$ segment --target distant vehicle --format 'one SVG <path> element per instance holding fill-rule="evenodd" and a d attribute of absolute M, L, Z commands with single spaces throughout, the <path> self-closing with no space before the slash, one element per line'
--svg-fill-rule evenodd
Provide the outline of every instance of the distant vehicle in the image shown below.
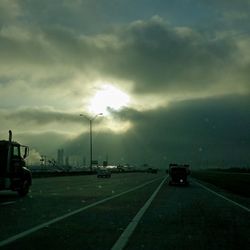
<path fill-rule="evenodd" d="M 17 191 L 20 196 L 25 196 L 29 191 L 29 189 L 32 183 L 31 171 L 26 168 L 24 159 L 28 156 L 29 150 L 28 146 L 24 146 L 16 142 L 12 141 L 12 133 L 10 129 L 9 134 L 9 140 L 0 140 L 0 190 L 8 190 Z"/>
<path fill-rule="evenodd" d="M 188 176 L 190 173 L 189 165 L 187 164 L 175 164 L 171 163 L 169 166 L 169 168 L 168 172 L 170 177 L 169 184 L 170 185 L 187 185 L 189 184 L 188 180 Z"/>
<path fill-rule="evenodd" d="M 111 172 L 107 169 L 98 169 L 97 172 L 97 178 L 110 178 L 111 176 Z"/>

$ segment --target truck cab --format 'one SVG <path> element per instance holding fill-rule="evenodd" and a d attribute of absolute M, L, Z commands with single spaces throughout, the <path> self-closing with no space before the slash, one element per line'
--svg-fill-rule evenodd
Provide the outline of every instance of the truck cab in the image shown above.
<path fill-rule="evenodd" d="M 32 181 L 31 172 L 25 166 L 25 158 L 28 156 L 29 150 L 28 146 L 25 146 L 13 141 L 12 140 L 12 133 L 13 132 L 9 131 L 9 140 L 0 140 L 0 190 L 8 190 L 17 191 L 20 196 L 25 196 L 29 191 L 30 185 L 31 187 Z"/>

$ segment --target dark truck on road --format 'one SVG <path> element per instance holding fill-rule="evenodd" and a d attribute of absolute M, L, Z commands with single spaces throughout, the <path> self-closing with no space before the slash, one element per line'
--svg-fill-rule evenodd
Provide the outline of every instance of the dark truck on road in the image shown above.
<path fill-rule="evenodd" d="M 9 140 L 0 140 L 0 190 L 8 190 L 17 191 L 20 196 L 25 196 L 29 191 L 30 185 L 31 187 L 32 181 L 31 172 L 25 166 L 25 161 L 24 159 L 28 156 L 29 150 L 28 146 L 24 146 L 16 142 L 12 141 L 12 133 L 13 132 L 9 131 Z"/>
<path fill-rule="evenodd" d="M 187 185 L 189 184 L 188 180 L 188 176 L 190 173 L 189 165 L 185 164 L 175 164 L 171 163 L 169 166 L 169 170 L 168 170 L 170 178 L 169 181 L 169 185 Z"/>

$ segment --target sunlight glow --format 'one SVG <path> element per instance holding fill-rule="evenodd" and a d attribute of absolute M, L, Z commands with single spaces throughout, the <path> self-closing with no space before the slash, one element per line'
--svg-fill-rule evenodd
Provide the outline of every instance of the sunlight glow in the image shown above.
<path fill-rule="evenodd" d="M 131 122 L 128 121 L 124 122 L 117 122 L 113 120 L 109 120 L 107 123 L 108 126 L 111 131 L 118 134 L 120 133 L 124 133 L 130 129 L 132 128 L 132 126 Z"/>
<path fill-rule="evenodd" d="M 128 105 L 130 99 L 128 95 L 120 90 L 111 85 L 106 84 L 101 87 L 101 88 L 91 100 L 89 108 L 90 113 L 103 113 L 104 115 L 108 113 L 108 108 L 110 108 L 117 111 Z"/>

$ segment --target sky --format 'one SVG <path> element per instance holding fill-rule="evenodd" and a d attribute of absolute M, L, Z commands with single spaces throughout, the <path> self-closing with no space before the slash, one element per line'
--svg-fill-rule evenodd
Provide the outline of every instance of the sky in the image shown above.
<path fill-rule="evenodd" d="M 170 162 L 187 163 L 195 167 L 221 167 L 250 166 L 250 0 L 175 0 L 52 0 L 0 0 L 0 139 L 8 139 L 8 129 L 12 129 L 14 140 L 30 146 L 29 164 L 39 163 L 41 155 L 46 155 L 48 159 L 57 158 L 57 149 L 62 148 L 73 164 L 82 164 L 83 160 L 89 161 L 89 119 L 93 119 L 93 158 L 101 162 L 108 157 L 110 164 L 127 164 L 138 165 L 147 164 L 161 168 L 166 168 Z"/>

